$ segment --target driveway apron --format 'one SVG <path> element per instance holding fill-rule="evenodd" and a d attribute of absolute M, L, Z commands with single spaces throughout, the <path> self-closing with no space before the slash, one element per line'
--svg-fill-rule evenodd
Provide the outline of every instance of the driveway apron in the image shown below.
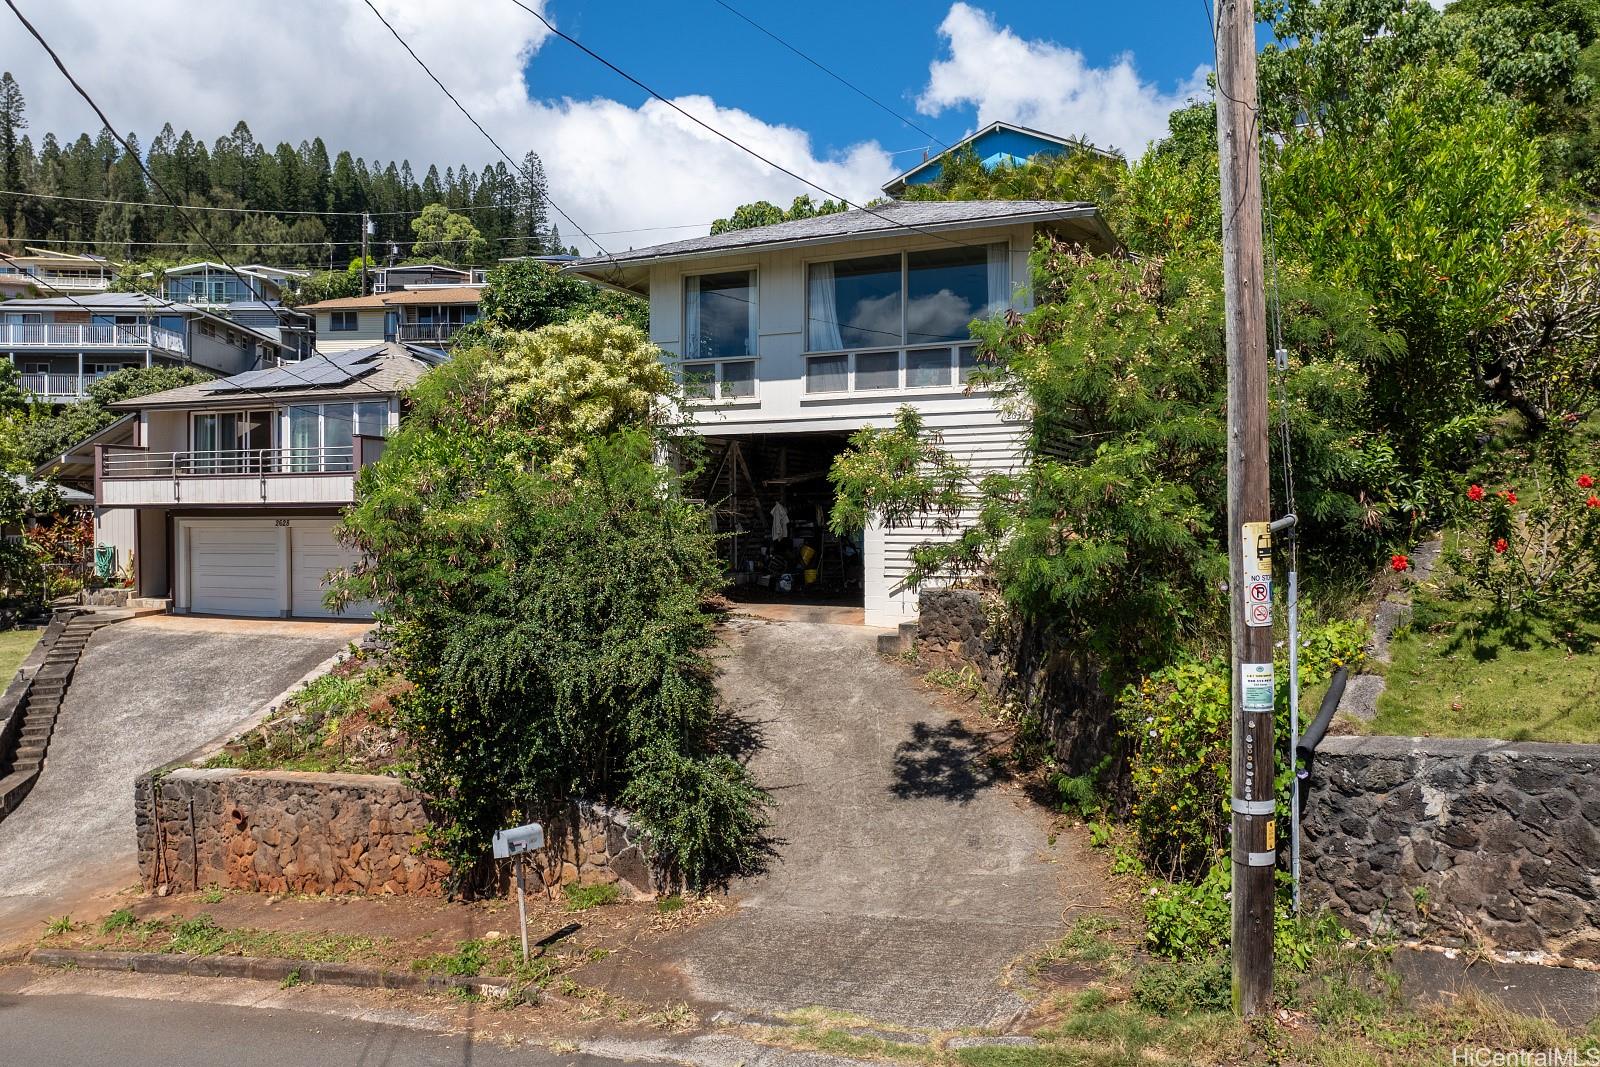
<path fill-rule="evenodd" d="M 776 799 L 774 859 L 768 871 L 735 887 L 738 905 L 730 914 L 683 932 L 650 961 L 620 959 L 607 973 L 607 985 L 626 991 L 666 975 L 703 1008 L 725 1007 L 755 1013 L 820 1006 L 894 1024 L 934 1028 L 1002 1026 L 1025 1006 L 1007 979 L 1008 965 L 1063 933 L 1068 911 L 1103 899 L 1095 869 L 1067 836 L 1051 844 L 1047 817 L 988 759 L 992 738 L 963 723 L 872 647 L 876 632 L 849 626 L 735 621 L 719 684 L 726 703 L 761 739 L 750 766 Z"/>

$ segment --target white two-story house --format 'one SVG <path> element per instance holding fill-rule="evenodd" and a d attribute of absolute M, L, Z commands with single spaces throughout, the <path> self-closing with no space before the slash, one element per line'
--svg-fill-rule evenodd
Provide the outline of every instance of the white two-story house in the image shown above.
<path fill-rule="evenodd" d="M 1027 427 L 1006 419 L 992 395 L 968 384 L 977 359 L 969 325 L 975 319 L 1030 307 L 1028 256 L 1041 230 L 1100 251 L 1114 242 L 1094 207 L 1086 203 L 973 201 L 899 203 L 664 244 L 575 261 L 565 269 L 597 283 L 649 298 L 651 339 L 671 357 L 683 376 L 694 427 L 709 451 L 695 493 L 710 503 L 736 591 L 818 595 L 862 605 L 867 625 L 891 626 L 916 617 L 916 591 L 902 587 L 913 547 L 939 534 L 929 528 L 869 529 L 837 539 L 824 529 L 833 497 L 826 473 L 852 433 L 866 426 L 889 426 L 901 406 L 913 406 L 950 451 L 978 474 L 1013 467 L 1021 457 Z"/>
<path fill-rule="evenodd" d="M 174 612 L 275 617 L 324 617 L 332 614 L 323 603 L 328 571 L 351 564 L 355 555 L 337 542 L 333 531 L 341 512 L 353 502 L 356 472 L 377 458 L 400 414 L 400 397 L 432 364 L 404 346 L 382 344 L 143 396 L 113 406 L 125 414 L 110 427 L 39 468 L 38 474 L 93 487 L 97 544 L 116 546 L 118 571 L 132 574 L 136 596 L 170 600 Z M 373 605 L 360 604 L 341 612 L 343 617 L 370 617 Z"/>

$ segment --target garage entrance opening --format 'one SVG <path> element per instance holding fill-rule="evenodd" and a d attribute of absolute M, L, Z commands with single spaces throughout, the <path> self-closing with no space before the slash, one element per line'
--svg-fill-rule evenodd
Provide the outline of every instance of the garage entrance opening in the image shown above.
<path fill-rule="evenodd" d="M 846 448 L 848 433 L 808 433 L 780 435 L 707 436 L 703 439 L 706 451 L 701 469 L 689 488 L 690 495 L 705 502 L 719 538 L 719 550 L 729 577 L 728 597 L 736 602 L 860 608 L 864 603 L 863 536 L 859 530 L 836 536 L 827 526 L 835 495 L 828 477 L 834 458 Z"/>

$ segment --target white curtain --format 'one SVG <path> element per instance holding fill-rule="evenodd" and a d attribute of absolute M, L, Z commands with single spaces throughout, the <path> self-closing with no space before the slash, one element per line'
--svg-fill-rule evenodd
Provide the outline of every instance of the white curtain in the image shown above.
<path fill-rule="evenodd" d="M 701 354 L 700 345 L 700 276 L 687 276 L 684 280 L 684 333 L 683 358 L 688 359 L 696 358 Z"/>
<path fill-rule="evenodd" d="M 840 331 L 835 286 L 834 268 L 832 263 L 817 263 L 809 266 L 809 326 L 808 349 L 812 351 L 836 351 L 844 347 Z"/>
<path fill-rule="evenodd" d="M 985 315 L 990 316 L 1003 312 L 1010 304 L 1011 294 L 1009 248 L 1004 242 L 987 245 L 987 270 L 988 304 Z"/>

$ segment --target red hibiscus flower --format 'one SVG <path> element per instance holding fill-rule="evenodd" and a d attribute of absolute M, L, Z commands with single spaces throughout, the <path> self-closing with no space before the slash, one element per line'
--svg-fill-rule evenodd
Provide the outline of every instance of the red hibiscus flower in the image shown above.
<path fill-rule="evenodd" d="M 1594 485 L 1594 478 L 1589 474 L 1585 473 L 1577 477 L 1577 485 L 1583 489 L 1591 489 Z"/>
<path fill-rule="evenodd" d="M 1396 572 L 1402 572 L 1408 569 L 1409 565 L 1409 561 L 1407 556 L 1403 554 L 1394 554 L 1391 558 L 1390 565 L 1392 570 Z"/>
<path fill-rule="evenodd" d="M 1502 554 L 1506 552 L 1509 546 L 1506 538 L 1500 538 L 1495 541 L 1494 546 L 1494 552 Z"/>
<path fill-rule="evenodd" d="M 1484 498 L 1485 492 L 1482 486 L 1477 484 L 1472 484 L 1467 491 L 1467 495 L 1468 499 L 1475 502 L 1480 501 Z"/>
<path fill-rule="evenodd" d="M 1500 494 L 1508 505 L 1515 505 L 1517 502 L 1517 497 L 1514 489 L 1507 489 Z"/>
<path fill-rule="evenodd" d="M 1586 501 L 1586 506 L 1593 508 L 1600 508 L 1600 496 L 1591 494 Z"/>

